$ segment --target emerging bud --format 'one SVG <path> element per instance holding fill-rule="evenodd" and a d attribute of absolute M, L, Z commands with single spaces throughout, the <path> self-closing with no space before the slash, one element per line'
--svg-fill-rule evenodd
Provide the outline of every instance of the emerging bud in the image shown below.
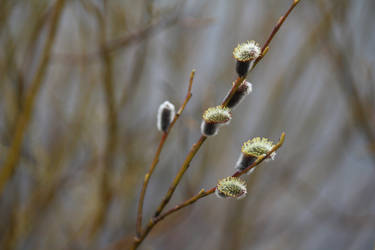
<path fill-rule="evenodd" d="M 227 177 L 227 178 L 220 180 L 219 181 L 216 188 L 215 193 L 219 198 L 232 198 L 241 199 L 245 197 L 247 193 L 246 184 L 244 181 L 239 178 L 235 177 Z"/>
<path fill-rule="evenodd" d="M 232 109 L 242 102 L 246 96 L 250 94 L 252 91 L 252 85 L 250 82 L 244 81 L 244 82 L 240 84 L 236 91 L 226 106 L 231 109 Z M 230 90 L 225 98 L 226 99 L 228 95 L 229 95 L 231 91 Z"/>
<path fill-rule="evenodd" d="M 166 132 L 169 126 L 173 120 L 175 116 L 175 108 L 173 104 L 168 101 L 166 101 L 160 105 L 158 110 L 157 119 L 157 127 L 159 131 L 161 131 Z"/>
<path fill-rule="evenodd" d="M 245 43 L 238 44 L 238 46 L 234 49 L 233 54 L 233 55 L 237 62 L 236 66 L 236 70 L 237 74 L 241 77 L 246 75 L 250 67 L 254 62 L 260 55 L 261 53 L 261 49 L 259 45 L 259 44 L 252 40 L 253 41 L 248 41 Z"/>
<path fill-rule="evenodd" d="M 226 107 L 220 106 L 215 106 L 217 107 L 212 107 L 206 110 L 203 114 L 203 120 L 201 126 L 201 133 L 206 136 L 212 136 L 217 134 L 220 126 L 227 125 L 230 121 L 232 117 L 230 109 Z"/>
<path fill-rule="evenodd" d="M 237 162 L 235 167 L 238 171 L 242 171 L 255 162 L 258 158 L 258 157 L 266 155 L 273 147 L 273 142 L 265 138 L 256 137 L 244 143 L 241 149 L 241 154 Z M 276 154 L 274 151 L 270 156 L 272 160 L 273 160 Z"/>

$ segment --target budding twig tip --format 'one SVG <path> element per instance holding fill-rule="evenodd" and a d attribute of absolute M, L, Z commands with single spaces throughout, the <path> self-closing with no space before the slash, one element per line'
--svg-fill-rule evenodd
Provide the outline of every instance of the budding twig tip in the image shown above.
<path fill-rule="evenodd" d="M 267 54 L 269 50 L 269 46 L 268 46 L 263 50 L 262 54 L 262 58 L 263 57 Z"/>
<path fill-rule="evenodd" d="M 285 134 L 286 136 L 285 132 L 282 132 L 280 139 L 281 144 L 285 139 Z"/>

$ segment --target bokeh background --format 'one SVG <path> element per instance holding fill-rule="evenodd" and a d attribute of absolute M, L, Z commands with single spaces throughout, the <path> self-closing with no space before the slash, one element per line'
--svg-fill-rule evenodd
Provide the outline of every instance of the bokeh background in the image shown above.
<path fill-rule="evenodd" d="M 156 127 L 156 113 L 159 104 L 168 99 L 179 108 L 185 96 L 191 70 L 196 69 L 192 98 L 170 135 L 148 189 L 144 211 L 147 222 L 166 191 L 191 146 L 199 137 L 201 114 L 207 108 L 220 103 L 236 77 L 232 52 L 237 43 L 252 39 L 264 43 L 276 22 L 291 4 L 291 0 L 181 0 L 0 0 L 0 171 L 4 171 L 19 130 L 23 131 L 19 155 L 0 195 L 0 249 L 48 250 L 53 249 L 127 249 L 129 240 L 134 235 L 137 201 L 144 175 L 150 164 L 161 136 Z M 167 218 L 155 227 L 140 249 L 182 249 L 261 250 L 284 249 L 371 250 L 375 244 L 375 68 L 375 2 L 371 0 L 301 0 L 271 44 L 269 52 L 248 77 L 253 84 L 253 92 L 234 112 L 232 122 L 216 136 L 207 140 L 195 158 L 168 207 L 188 198 L 203 188 L 211 188 L 220 179 L 232 174 L 242 143 L 252 137 L 263 136 L 277 141 L 282 131 L 286 131 L 286 140 L 274 161 L 265 163 L 251 175 L 244 177 L 248 184 L 248 196 L 242 200 L 223 200 L 211 195 Z M 24 119 L 28 111 L 31 119 Z"/>

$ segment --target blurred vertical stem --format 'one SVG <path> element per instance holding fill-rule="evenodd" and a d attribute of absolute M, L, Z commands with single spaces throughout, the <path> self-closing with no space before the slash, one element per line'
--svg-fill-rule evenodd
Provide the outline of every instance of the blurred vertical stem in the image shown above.
<path fill-rule="evenodd" d="M 132 64 L 132 71 L 130 74 L 130 78 L 126 81 L 123 91 L 122 89 L 122 94 L 119 99 L 118 109 L 121 110 L 136 96 L 135 94 L 141 85 L 139 82 L 141 79 L 146 63 L 146 59 L 148 54 L 149 46 L 149 41 L 148 36 L 145 36 L 138 46 L 136 53 L 135 51 L 134 61 Z M 145 25 L 147 26 L 152 25 L 153 18 L 152 20 L 154 9 L 151 0 L 146 0 L 142 2 L 143 11 L 139 21 L 141 27 Z"/>
<path fill-rule="evenodd" d="M 62 12 L 65 4 L 65 0 L 57 0 L 52 16 L 50 25 L 48 30 L 46 43 L 43 49 L 39 66 L 30 84 L 29 90 L 27 92 L 21 113 L 17 120 L 17 122 L 14 135 L 9 152 L 6 159 L 1 168 L 0 177 L 0 196 L 2 195 L 5 185 L 12 175 L 18 162 L 21 148 L 25 134 L 32 116 L 37 95 L 44 81 L 45 75 L 50 59 L 51 52 L 56 36 L 57 30 Z"/>
<path fill-rule="evenodd" d="M 103 87 L 107 112 L 107 138 L 104 156 L 104 167 L 100 176 L 99 190 L 101 199 L 98 212 L 93 220 L 93 225 L 89 236 L 94 237 L 102 226 L 105 223 L 108 209 L 113 195 L 113 191 L 111 187 L 111 176 L 114 165 L 115 154 L 117 143 L 117 131 L 118 133 L 117 118 L 116 105 L 114 93 L 113 70 L 113 63 L 112 58 L 106 47 L 107 39 L 107 32 L 105 16 L 102 13 L 99 8 L 93 4 L 85 2 L 86 4 L 90 4 L 89 8 L 94 14 L 99 25 L 99 30 L 100 54 L 104 68 L 103 77 Z M 104 10 L 106 5 L 105 1 L 103 1 Z"/>
<path fill-rule="evenodd" d="M 367 149 L 375 167 L 375 133 L 373 129 L 372 118 L 371 114 L 368 113 L 365 105 L 358 89 L 358 84 L 355 77 L 352 72 L 352 67 L 350 59 L 348 57 L 347 45 L 345 47 L 339 44 L 341 43 L 335 37 L 331 35 L 326 46 L 327 47 L 327 51 L 334 67 L 340 72 L 337 76 L 338 80 L 337 82 L 343 93 L 346 102 L 351 109 L 354 122 L 358 125 L 358 129 L 362 134 L 367 143 Z M 332 24 L 333 19 L 328 10 L 325 10 L 325 1 L 318 1 L 318 3 L 322 12 L 327 14 L 330 21 Z M 350 39 L 348 36 L 345 43 L 349 44 Z M 349 7 L 344 5 L 348 11 Z M 346 17 L 343 14 L 341 18 Z"/>

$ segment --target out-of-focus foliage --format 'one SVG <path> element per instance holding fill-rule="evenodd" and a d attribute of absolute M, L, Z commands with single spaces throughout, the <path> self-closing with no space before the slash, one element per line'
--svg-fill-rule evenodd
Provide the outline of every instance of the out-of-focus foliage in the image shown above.
<path fill-rule="evenodd" d="M 46 66 L 41 64 L 56 8 L 55 1 L 25 0 L 0 0 L 0 171 L 2 171 L 12 145 L 35 75 L 43 68 L 39 89 L 36 94 L 30 120 L 26 127 L 18 160 L 0 195 L 0 249 L 56 249 L 104 249 L 125 247 L 127 238 L 134 236 L 137 200 L 144 175 L 151 162 L 161 135 L 156 128 L 157 105 L 168 99 L 178 107 L 183 101 L 191 69 L 196 69 L 193 97 L 170 135 L 150 183 L 145 202 L 145 217 L 149 218 L 166 191 L 190 147 L 200 135 L 201 114 L 206 108 L 219 104 L 236 77 L 232 49 L 240 42 L 253 39 L 262 44 L 291 0 L 213 0 L 203 1 L 139 0 L 67 0 L 57 21 L 57 30 Z M 375 51 L 375 1 L 369 0 L 357 1 L 353 0 L 313 1 L 302 0 L 271 43 L 269 52 L 247 79 L 253 84 L 253 91 L 234 112 L 231 124 L 221 129 L 219 135 L 208 139 L 194 160 L 171 202 L 170 207 L 204 188 L 212 187 L 218 180 L 232 174 L 243 142 L 254 136 L 264 136 L 276 141 L 282 130 L 286 132 L 286 140 L 273 162 L 266 163 L 247 178 L 248 194 L 244 200 L 221 200 L 212 195 L 161 222 L 139 249 L 258 249 L 331 249 L 373 249 L 375 226 L 374 180 L 375 176 Z"/>

